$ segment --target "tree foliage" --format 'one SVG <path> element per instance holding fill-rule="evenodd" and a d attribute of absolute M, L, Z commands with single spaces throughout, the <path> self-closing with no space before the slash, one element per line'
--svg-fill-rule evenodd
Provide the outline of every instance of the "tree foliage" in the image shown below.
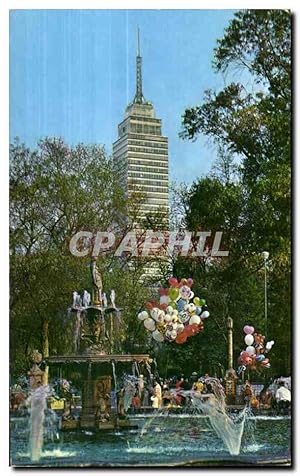
<path fill-rule="evenodd" d="M 267 272 L 268 284 L 268 337 L 276 341 L 272 355 L 272 373 L 290 372 L 291 319 L 290 308 L 291 196 L 290 114 L 291 110 L 291 17 L 288 12 L 277 10 L 245 10 L 237 13 L 226 30 L 223 38 L 218 40 L 213 62 L 216 71 L 228 75 L 239 72 L 244 81 L 230 83 L 220 91 L 206 91 L 202 105 L 187 109 L 183 116 L 183 128 L 181 134 L 183 138 L 195 140 L 200 133 L 208 136 L 221 152 L 221 159 L 211 175 L 194 183 L 185 198 L 186 220 L 188 229 L 223 230 L 229 257 L 219 262 L 208 265 L 190 259 L 189 270 L 196 274 L 209 290 L 210 310 L 218 328 L 224 328 L 226 315 L 233 317 L 235 324 L 234 332 L 236 357 L 243 344 L 242 326 L 250 320 L 263 334 L 265 330 L 264 301 L 264 262 L 260 255 L 263 250 L 269 251 L 270 259 Z M 209 348 L 209 354 L 217 355 L 220 342 L 226 356 L 226 341 L 218 340 Z M 179 260 L 177 267 L 187 269 L 187 264 Z"/>
<path fill-rule="evenodd" d="M 71 255 L 69 248 L 70 238 L 79 230 L 102 231 L 117 229 L 122 237 L 131 223 L 126 219 L 127 203 L 117 180 L 112 161 L 106 154 L 103 147 L 95 145 L 87 146 L 80 144 L 74 147 L 68 147 L 62 139 L 46 138 L 40 142 L 34 151 L 17 142 L 11 145 L 10 154 L 10 284 L 11 290 L 10 301 L 11 357 L 12 373 L 28 370 L 28 355 L 35 347 L 46 353 L 48 345 L 52 354 L 69 351 L 70 339 L 65 331 L 68 327 L 67 310 L 71 303 L 72 292 L 91 288 L 89 265 L 90 257 L 80 258 Z M 141 266 L 133 271 L 124 267 L 124 261 L 107 254 L 99 257 L 99 267 L 103 275 L 105 291 L 116 289 L 118 306 L 124 307 L 124 317 L 131 332 L 141 302 L 147 300 L 149 291 L 144 288 L 140 279 L 142 272 Z M 135 342 L 129 339 L 124 344 L 127 349 L 134 348 Z M 139 339 L 142 344 L 144 335 L 140 335 Z"/>

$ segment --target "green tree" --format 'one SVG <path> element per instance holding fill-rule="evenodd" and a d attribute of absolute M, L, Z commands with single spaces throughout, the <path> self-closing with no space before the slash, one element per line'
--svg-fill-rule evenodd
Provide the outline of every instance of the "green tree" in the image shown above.
<path fill-rule="evenodd" d="M 81 292 L 91 287 L 89 265 L 90 257 L 80 258 L 71 255 L 69 248 L 70 238 L 79 230 L 102 231 L 116 229 L 121 237 L 131 225 L 129 220 L 125 218 L 127 213 L 127 203 L 117 180 L 112 161 L 101 146 L 80 144 L 74 147 L 68 147 L 62 139 L 46 138 L 40 142 L 34 151 L 17 142 L 11 145 L 10 152 L 10 279 L 11 293 L 10 298 L 11 364 L 13 373 L 24 372 L 28 367 L 27 355 L 35 348 L 42 350 L 44 355 L 64 352 L 69 349 L 70 337 L 66 331 L 68 327 L 67 307 L 71 304 L 72 292 L 76 290 Z M 109 253 L 99 257 L 99 266 L 104 276 L 105 290 L 116 289 L 118 306 L 126 308 L 125 319 L 130 330 L 141 302 L 147 301 L 147 292 L 139 279 L 142 272 L 141 267 L 132 272 L 124 267 L 124 260 L 115 258 Z M 128 347 L 129 343 L 123 343 Z"/>
<path fill-rule="evenodd" d="M 206 91 L 202 105 L 187 109 L 184 114 L 181 137 L 195 140 L 200 133 L 212 139 L 221 152 L 221 167 L 214 167 L 212 175 L 193 184 L 187 199 L 187 224 L 194 229 L 217 229 L 224 230 L 225 243 L 230 251 L 229 258 L 208 267 L 204 264 L 191 263 L 192 267 L 207 273 L 212 301 L 212 313 L 222 313 L 220 296 L 224 290 L 227 297 L 227 311 L 235 320 L 235 343 L 239 334 L 242 347 L 242 322 L 250 320 L 264 332 L 263 287 L 264 280 L 263 262 L 259 254 L 264 250 L 269 250 L 271 259 L 268 274 L 269 337 L 276 341 L 272 355 L 273 373 L 290 372 L 290 359 L 289 350 L 291 343 L 290 291 L 291 171 L 290 136 L 291 81 L 291 17 L 289 12 L 281 10 L 246 10 L 237 13 L 226 30 L 223 38 L 219 40 L 215 50 L 213 63 L 216 71 L 229 74 L 238 70 L 244 81 L 233 82 L 220 91 Z"/>

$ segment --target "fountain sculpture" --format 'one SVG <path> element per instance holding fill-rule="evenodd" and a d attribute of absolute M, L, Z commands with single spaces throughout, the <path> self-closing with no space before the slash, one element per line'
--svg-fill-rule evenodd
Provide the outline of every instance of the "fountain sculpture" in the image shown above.
<path fill-rule="evenodd" d="M 73 332 L 73 351 L 72 355 L 56 356 L 50 356 L 47 361 L 51 371 L 57 369 L 60 373 L 73 371 L 78 376 L 77 380 L 82 392 L 82 411 L 79 419 L 62 419 L 62 429 L 90 428 L 103 430 L 130 426 L 129 420 L 123 415 L 118 414 L 117 404 L 112 395 L 116 398 L 117 389 L 116 366 L 125 371 L 129 364 L 134 368 L 140 366 L 141 370 L 149 368 L 151 360 L 148 354 L 131 355 L 119 353 L 122 339 L 125 331 L 120 309 L 115 304 L 115 291 L 111 291 L 109 305 L 106 295 L 103 291 L 102 277 L 97 265 L 96 259 L 92 258 L 90 267 L 92 280 L 92 296 L 85 290 L 82 298 L 77 292 L 73 292 L 73 302 L 69 314 L 74 323 Z"/>

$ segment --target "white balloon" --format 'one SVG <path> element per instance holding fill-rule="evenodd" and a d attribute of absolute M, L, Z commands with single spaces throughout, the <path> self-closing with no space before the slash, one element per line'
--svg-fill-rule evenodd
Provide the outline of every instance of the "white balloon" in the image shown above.
<path fill-rule="evenodd" d="M 195 315 L 190 318 L 189 323 L 190 325 L 195 324 L 200 324 L 201 320 L 199 316 L 197 315 Z"/>
<path fill-rule="evenodd" d="M 176 339 L 177 335 L 177 331 L 176 330 L 172 330 L 169 335 L 171 336 L 169 337 L 173 340 Z"/>
<path fill-rule="evenodd" d="M 247 346 L 251 346 L 253 344 L 254 340 L 254 338 L 252 334 L 247 334 L 244 339 L 244 341 Z"/>
<path fill-rule="evenodd" d="M 184 329 L 185 328 L 184 324 L 178 324 L 177 329 L 177 334 L 181 333 Z"/>
<path fill-rule="evenodd" d="M 166 313 L 168 314 L 172 314 L 172 313 L 174 310 L 172 306 L 168 306 L 166 309 Z"/>
<path fill-rule="evenodd" d="M 266 343 L 266 350 L 271 350 L 274 344 L 274 341 L 270 341 Z"/>
<path fill-rule="evenodd" d="M 155 320 L 160 323 L 164 322 L 165 314 L 163 310 L 161 310 L 159 314 L 157 319 Z"/>
<path fill-rule="evenodd" d="M 165 322 L 171 322 L 172 320 L 172 316 L 169 314 L 165 314 L 164 319 Z"/>
<path fill-rule="evenodd" d="M 201 318 L 203 319 L 208 318 L 210 314 L 208 311 L 204 311 L 203 313 L 202 311 Z"/>
<path fill-rule="evenodd" d="M 169 304 L 170 300 L 171 299 L 167 296 L 161 296 L 160 299 L 160 304 Z"/>
<path fill-rule="evenodd" d="M 171 318 L 172 316 L 172 322 L 174 323 L 179 321 L 179 318 L 177 314 L 172 314 Z"/>
<path fill-rule="evenodd" d="M 147 311 L 143 311 L 139 313 L 137 317 L 138 317 L 139 320 L 144 320 L 149 316 Z"/>
<path fill-rule="evenodd" d="M 152 332 L 152 337 L 158 342 L 162 342 L 164 341 L 164 337 L 158 330 L 154 330 L 156 331 Z"/>
<path fill-rule="evenodd" d="M 144 319 L 144 325 L 146 329 L 150 331 L 154 331 L 155 329 L 155 323 L 153 319 L 149 318 L 148 317 L 145 321 Z"/>
<path fill-rule="evenodd" d="M 151 317 L 155 320 L 157 321 L 160 313 L 162 311 L 158 308 L 156 307 L 154 308 L 150 311 L 150 313 Z"/>
<path fill-rule="evenodd" d="M 250 356 L 255 355 L 256 351 L 255 353 L 255 349 L 254 347 L 250 345 L 250 347 L 249 345 L 246 349 L 246 351 Z"/>

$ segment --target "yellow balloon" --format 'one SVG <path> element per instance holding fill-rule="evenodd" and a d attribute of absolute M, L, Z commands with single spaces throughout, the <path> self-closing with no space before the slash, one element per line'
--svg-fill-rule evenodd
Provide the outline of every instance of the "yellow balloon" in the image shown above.
<path fill-rule="evenodd" d="M 175 301 L 179 295 L 179 289 L 177 288 L 170 288 L 168 294 L 172 301 Z"/>

